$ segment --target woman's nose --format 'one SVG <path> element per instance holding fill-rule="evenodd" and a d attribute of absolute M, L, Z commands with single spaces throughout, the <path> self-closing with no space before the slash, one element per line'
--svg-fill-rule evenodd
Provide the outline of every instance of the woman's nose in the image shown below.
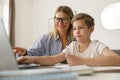
<path fill-rule="evenodd" d="M 63 21 L 61 20 L 60 19 L 58 24 L 63 24 Z"/>

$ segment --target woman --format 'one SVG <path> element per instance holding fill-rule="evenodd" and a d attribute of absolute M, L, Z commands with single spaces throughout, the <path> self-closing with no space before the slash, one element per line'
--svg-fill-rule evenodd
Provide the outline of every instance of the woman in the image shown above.
<path fill-rule="evenodd" d="M 71 20 L 74 15 L 73 16 L 73 12 L 71 8 L 67 6 L 59 6 L 56 11 L 54 17 L 54 28 L 52 32 L 45 34 L 41 36 L 40 37 L 33 45 L 32 48 L 31 48 L 28 50 L 25 49 L 20 47 L 13 47 L 14 53 L 18 54 L 20 56 L 46 56 L 44 55 L 50 56 L 58 54 L 71 42 L 73 37 L 72 33 L 72 29 Z"/>

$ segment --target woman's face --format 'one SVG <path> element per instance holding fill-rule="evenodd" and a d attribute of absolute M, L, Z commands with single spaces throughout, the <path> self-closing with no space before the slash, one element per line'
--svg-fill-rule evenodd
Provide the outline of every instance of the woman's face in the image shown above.
<path fill-rule="evenodd" d="M 54 17 L 54 22 L 56 27 L 60 34 L 61 32 L 64 33 L 62 32 L 67 32 L 70 25 L 70 17 L 64 13 L 62 12 L 57 12 L 55 18 Z"/>
<path fill-rule="evenodd" d="M 73 22 L 73 31 L 74 37 L 75 37 L 77 41 L 84 42 L 88 41 L 89 39 L 90 41 L 90 36 L 93 31 L 94 28 L 92 27 L 88 28 L 88 26 L 83 19 L 80 19 Z"/>

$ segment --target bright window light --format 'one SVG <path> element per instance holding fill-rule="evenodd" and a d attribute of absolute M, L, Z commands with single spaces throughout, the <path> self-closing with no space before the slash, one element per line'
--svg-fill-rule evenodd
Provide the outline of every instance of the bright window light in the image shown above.
<path fill-rule="evenodd" d="M 101 20 L 103 25 L 106 29 L 113 30 L 120 29 L 120 2 L 116 3 L 115 3 L 106 7 L 102 12 L 101 15 Z"/>

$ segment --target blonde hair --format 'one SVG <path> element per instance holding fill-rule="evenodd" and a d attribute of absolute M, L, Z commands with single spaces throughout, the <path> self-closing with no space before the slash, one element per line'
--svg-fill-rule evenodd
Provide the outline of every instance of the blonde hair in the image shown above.
<path fill-rule="evenodd" d="M 56 10 L 54 17 L 55 17 L 55 16 L 57 12 L 61 12 L 61 11 L 70 17 L 70 21 L 74 15 L 72 9 L 70 7 L 66 6 L 59 6 Z M 52 39 L 55 40 L 57 38 L 58 32 L 57 28 L 55 26 L 54 24 L 53 31 L 49 33 L 52 35 Z M 68 30 L 67 36 L 71 37 L 72 40 L 73 36 L 72 29 L 72 24 L 70 22 L 70 26 Z"/>

